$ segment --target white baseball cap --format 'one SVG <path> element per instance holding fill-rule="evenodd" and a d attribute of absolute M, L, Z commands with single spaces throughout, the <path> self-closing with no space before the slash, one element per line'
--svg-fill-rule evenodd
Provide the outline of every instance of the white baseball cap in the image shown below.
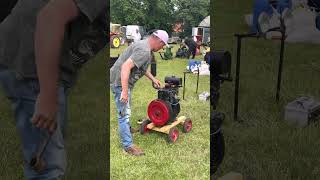
<path fill-rule="evenodd" d="M 163 41 L 167 47 L 169 47 L 168 43 L 168 39 L 169 37 L 167 32 L 163 30 L 155 30 L 157 31 L 153 32 L 153 35 L 157 36 L 157 37 Z"/>

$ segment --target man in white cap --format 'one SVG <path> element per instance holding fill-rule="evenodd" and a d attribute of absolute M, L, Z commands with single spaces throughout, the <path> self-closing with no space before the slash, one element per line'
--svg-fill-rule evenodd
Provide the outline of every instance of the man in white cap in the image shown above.
<path fill-rule="evenodd" d="M 118 117 L 119 131 L 121 141 L 123 148 L 128 154 L 138 156 L 144 155 L 144 152 L 138 147 L 133 144 L 129 119 L 131 112 L 130 107 L 131 95 L 132 89 L 137 81 L 139 79 L 144 75 L 150 79 L 156 87 L 160 87 L 161 85 L 160 81 L 154 77 L 148 69 L 149 64 L 150 64 L 153 57 L 153 52 L 156 52 L 163 48 L 164 44 L 168 46 L 168 35 L 166 31 L 162 30 L 158 30 L 153 33 L 147 39 L 139 41 L 135 43 L 130 46 L 123 52 L 115 63 L 110 70 L 110 87 L 114 95 L 116 105 L 118 113 Z"/>

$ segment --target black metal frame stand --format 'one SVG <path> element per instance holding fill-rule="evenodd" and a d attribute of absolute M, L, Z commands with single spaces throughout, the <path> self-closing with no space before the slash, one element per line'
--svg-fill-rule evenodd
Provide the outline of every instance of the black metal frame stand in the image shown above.
<path fill-rule="evenodd" d="M 190 71 L 184 71 L 183 74 L 184 72 L 183 87 L 183 101 L 185 98 L 185 88 L 186 74 L 192 74 L 192 72 Z M 199 69 L 198 67 L 197 73 L 198 71 L 197 76 L 197 83 L 196 90 L 196 94 L 198 94 L 199 79 L 199 73 L 200 75 Z"/>
<path fill-rule="evenodd" d="M 241 54 L 241 49 L 242 41 L 240 41 L 244 38 L 261 38 L 262 36 L 256 33 L 250 33 L 246 34 L 234 34 L 237 39 L 237 54 L 236 73 L 235 91 L 234 102 L 234 120 L 237 121 L 238 119 L 238 101 L 239 93 L 240 75 L 240 66 L 241 60 L 240 62 Z M 282 22 L 281 27 L 275 28 L 268 30 L 268 32 L 275 31 L 281 32 L 281 40 L 280 55 L 278 71 L 278 76 L 276 94 L 276 101 L 279 102 L 281 85 L 282 76 L 283 62 L 284 49 L 285 37 L 285 27 Z"/>

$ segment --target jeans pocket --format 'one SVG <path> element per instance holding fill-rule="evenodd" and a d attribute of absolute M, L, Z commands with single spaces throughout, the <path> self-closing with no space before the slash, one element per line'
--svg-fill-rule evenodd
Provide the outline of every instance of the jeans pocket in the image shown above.
<path fill-rule="evenodd" d="M 38 81 L 34 80 L 18 80 L 17 83 L 17 85 L 19 89 L 18 90 L 17 89 L 19 98 L 29 100 L 36 101 L 38 95 L 40 91 L 40 89 Z"/>

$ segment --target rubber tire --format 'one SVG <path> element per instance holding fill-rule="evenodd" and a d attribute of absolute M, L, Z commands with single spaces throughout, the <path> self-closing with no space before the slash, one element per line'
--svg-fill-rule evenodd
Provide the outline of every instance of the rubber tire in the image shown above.
<path fill-rule="evenodd" d="M 120 37 L 115 35 L 116 36 L 112 36 L 110 40 L 111 49 L 112 48 L 119 48 L 121 44 L 121 42 Z M 119 44 L 118 46 L 113 43 L 114 40 L 118 40 Z"/>
<path fill-rule="evenodd" d="M 148 119 L 146 120 L 144 120 L 141 125 L 140 128 L 140 133 L 143 135 L 147 134 L 150 130 L 148 130 L 150 129 L 146 130 L 146 126 L 152 122 Z"/>
<path fill-rule="evenodd" d="M 168 137 L 168 142 L 170 143 L 174 143 L 178 140 L 179 136 L 179 131 L 177 127 L 172 127 L 169 132 Z M 177 136 L 175 140 L 174 138 L 173 140 L 172 135 L 175 131 L 177 132 Z"/>
<path fill-rule="evenodd" d="M 217 170 L 219 166 L 222 162 L 224 157 L 225 149 L 225 143 L 223 134 L 221 132 L 215 135 L 212 135 L 210 138 L 210 146 L 211 151 L 210 160 L 210 174 L 213 175 Z"/>
<path fill-rule="evenodd" d="M 189 133 L 192 129 L 192 122 L 190 118 L 187 118 L 183 124 L 183 132 L 185 133 Z M 191 122 L 191 127 L 188 131 L 187 127 L 187 123 L 188 123 Z"/>

